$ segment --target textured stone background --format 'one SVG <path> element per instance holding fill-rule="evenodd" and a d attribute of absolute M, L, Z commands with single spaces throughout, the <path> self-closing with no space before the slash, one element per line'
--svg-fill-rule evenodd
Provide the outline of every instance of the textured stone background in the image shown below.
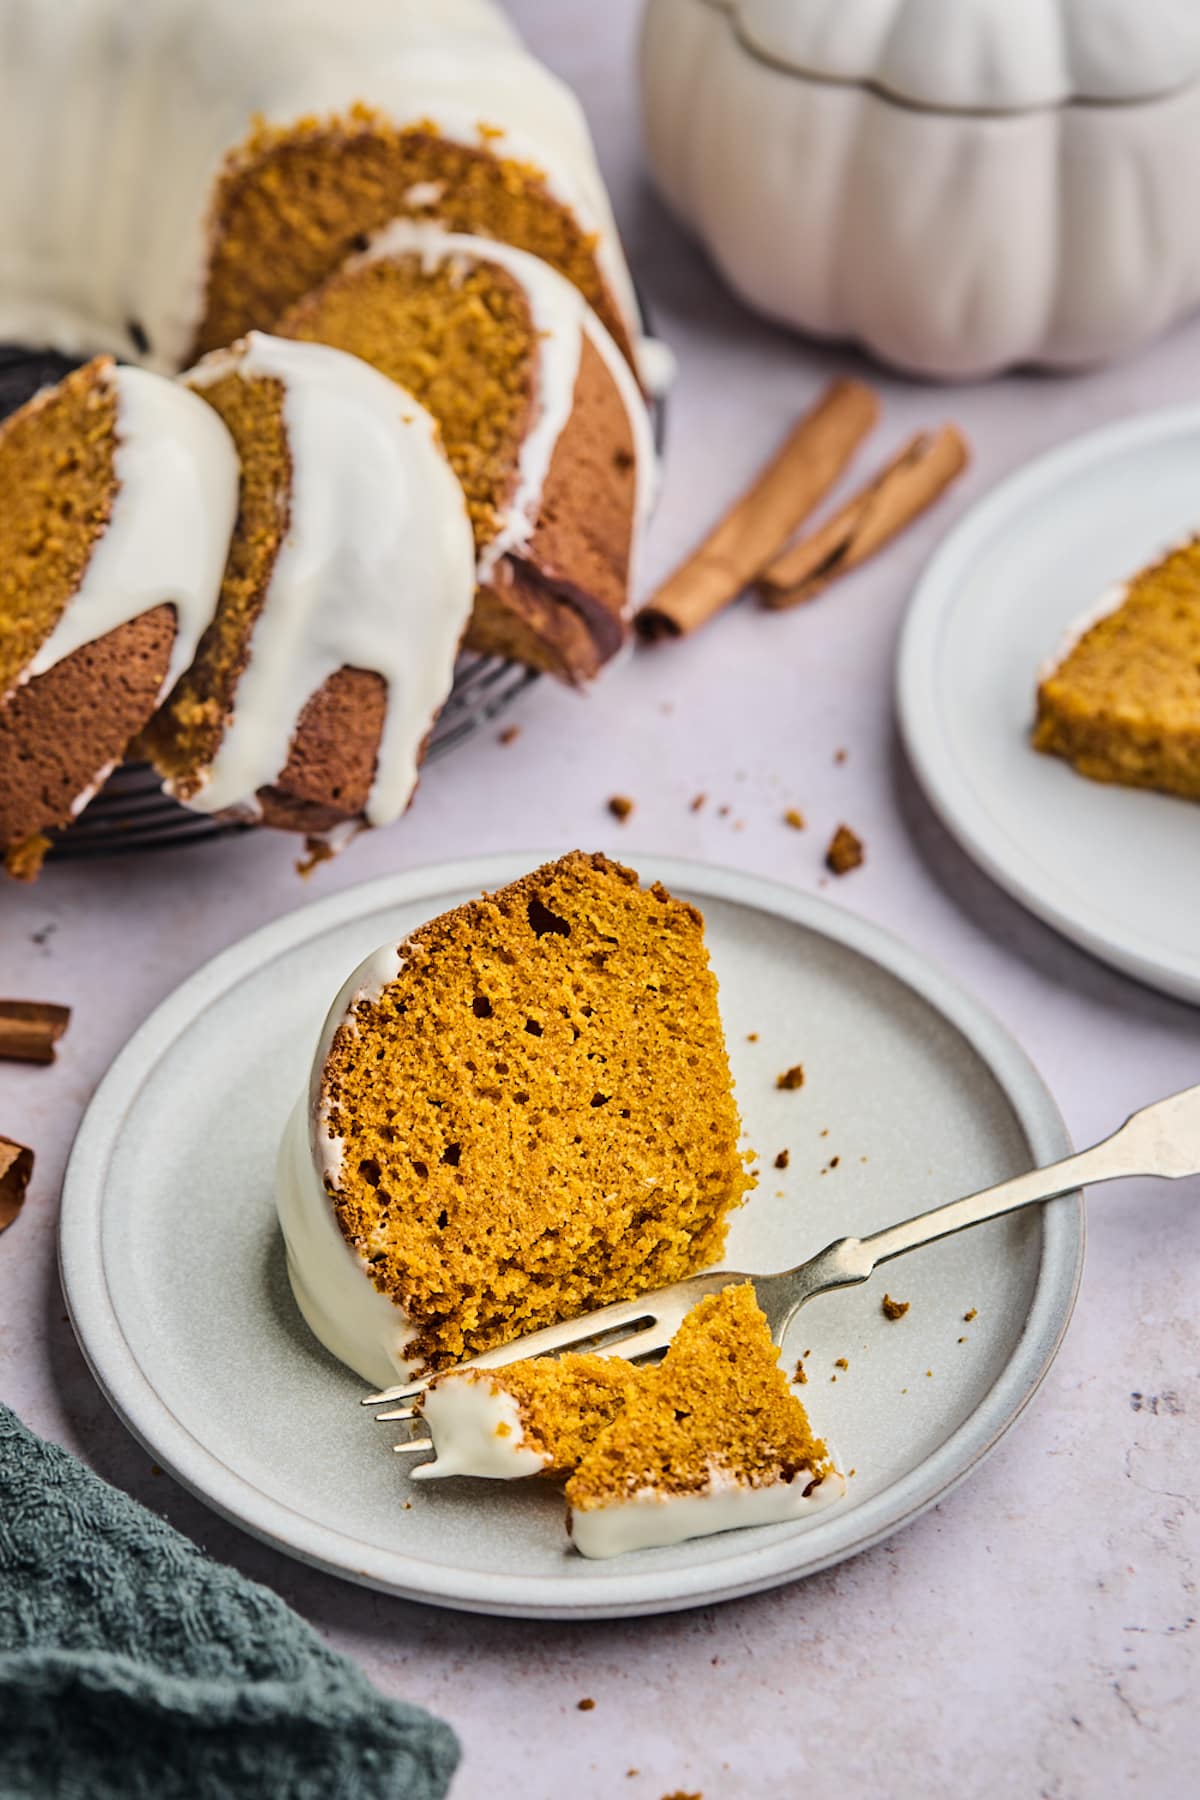
<path fill-rule="evenodd" d="M 846 1796 L 1179 1797 L 1200 1792 L 1200 1520 L 1200 1184 L 1123 1186 L 1096 1194 L 1076 1322 L 1037 1403 L 985 1466 L 943 1504 L 883 1547 L 801 1586 L 691 1615 L 580 1627 L 473 1619 L 384 1599 L 306 1570 L 244 1537 L 151 1469 L 95 1388 L 62 1315 L 53 1244 L 58 1181 L 79 1110 L 126 1036 L 182 977 L 245 932 L 310 897 L 381 872 L 463 854 L 564 841 L 705 857 L 815 888 L 824 842 L 843 818 L 866 839 L 868 863 L 830 895 L 903 935 L 975 991 L 1021 1040 L 1052 1086 L 1078 1143 L 1101 1136 L 1135 1106 L 1200 1077 L 1200 1016 L 1095 964 L 1009 902 L 953 846 L 917 792 L 897 746 L 890 699 L 894 640 L 915 575 L 951 521 L 1007 471 L 1081 428 L 1194 394 L 1200 321 L 1128 364 L 1084 378 L 937 391 L 882 380 L 888 413 L 871 460 L 919 426 L 951 415 L 969 431 L 978 459 L 962 487 L 873 567 L 811 609 L 774 619 L 744 608 L 692 642 L 634 659 L 584 701 L 541 684 L 520 705 L 521 737 L 502 749 L 488 732 L 430 771 L 407 821 L 301 884 L 290 844 L 268 835 L 155 859 L 51 869 L 35 889 L 0 895 L 0 991 L 71 1001 L 76 1017 L 55 1070 L 0 1069 L 0 1129 L 36 1145 L 39 1166 L 24 1217 L 0 1242 L 0 1391 L 36 1429 L 65 1443 L 215 1552 L 278 1590 L 390 1691 L 427 1703 L 455 1723 L 467 1746 L 454 1800 L 603 1800 L 702 1790 L 708 1800 L 799 1794 L 815 1781 Z M 853 357 L 809 348 L 756 321 L 726 294 L 640 181 L 633 90 L 634 0 L 518 0 L 514 10 L 536 46 L 584 95 L 640 282 L 683 367 L 670 409 L 667 484 L 648 545 L 646 580 L 664 571 L 748 476 L 831 371 L 857 367 Z M 637 798 L 633 820 L 615 828 L 603 804 L 614 791 Z M 795 803 L 810 817 L 805 835 L 780 827 L 780 808 Z M 712 803 L 694 816 L 687 801 L 702 789 Z"/>

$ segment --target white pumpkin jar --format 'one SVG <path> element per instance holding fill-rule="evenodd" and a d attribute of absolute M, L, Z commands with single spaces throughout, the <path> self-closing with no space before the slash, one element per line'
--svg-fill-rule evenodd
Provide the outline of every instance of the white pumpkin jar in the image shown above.
<path fill-rule="evenodd" d="M 645 137 L 652 170 L 668 202 L 704 242 L 731 285 L 755 307 L 808 333 L 857 341 L 901 369 L 939 378 L 975 378 L 1017 363 L 1079 368 L 1127 352 L 1200 303 L 1200 0 L 647 0 L 641 56 Z"/>

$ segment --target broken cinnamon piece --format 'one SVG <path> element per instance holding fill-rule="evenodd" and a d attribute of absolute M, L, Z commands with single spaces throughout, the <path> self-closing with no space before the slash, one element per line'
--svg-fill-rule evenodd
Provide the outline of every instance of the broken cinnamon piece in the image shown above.
<path fill-rule="evenodd" d="M 33 1152 L 26 1147 L 4 1136 L 0 1136 L 0 1232 L 4 1231 L 16 1218 L 22 1207 L 34 1164 Z"/>
<path fill-rule="evenodd" d="M 758 576 L 780 547 L 831 489 L 878 418 L 879 404 L 875 394 L 861 382 L 846 380 L 831 384 L 810 411 L 800 419 L 771 460 L 698 547 L 678 566 L 637 615 L 635 625 L 645 640 L 679 636 L 699 628 L 734 599 Z"/>
<path fill-rule="evenodd" d="M 6 872 L 13 879 L 28 882 L 35 880 L 39 874 L 47 853 L 51 847 L 51 839 L 42 833 L 35 833 L 8 847 L 4 854 L 3 861 Z"/>
<path fill-rule="evenodd" d="M 865 851 L 862 842 L 850 828 L 843 824 L 838 826 L 826 852 L 825 863 L 831 873 L 840 877 L 861 866 L 865 859 Z"/>
<path fill-rule="evenodd" d="M 970 456 L 964 438 L 949 424 L 933 434 L 922 433 L 913 438 L 877 477 L 819 528 L 776 558 L 759 578 L 761 603 L 772 610 L 784 609 L 813 599 L 831 582 L 861 564 L 917 519 L 966 468 Z"/>
<path fill-rule="evenodd" d="M 66 1030 L 71 1015 L 68 1007 L 52 1003 L 14 1000 L 0 1000 L 0 1060 L 21 1061 L 47 1065 L 55 1060 L 57 1042 Z"/>

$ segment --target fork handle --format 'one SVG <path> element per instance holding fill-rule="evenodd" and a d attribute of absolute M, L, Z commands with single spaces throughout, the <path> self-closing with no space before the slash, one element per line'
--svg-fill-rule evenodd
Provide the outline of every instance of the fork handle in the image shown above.
<path fill-rule="evenodd" d="M 1091 1149 L 940 1207 L 858 1240 L 866 1266 L 859 1279 L 883 1262 L 971 1226 L 1062 1195 L 1082 1186 L 1123 1178 L 1140 1176 L 1176 1178 L 1200 1173 L 1200 1085 L 1139 1110 L 1114 1134 Z M 862 1268 L 856 1248 L 853 1260 Z"/>

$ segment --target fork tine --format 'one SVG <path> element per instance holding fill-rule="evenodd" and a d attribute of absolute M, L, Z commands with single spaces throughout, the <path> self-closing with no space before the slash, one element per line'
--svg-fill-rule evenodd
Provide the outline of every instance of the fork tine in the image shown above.
<path fill-rule="evenodd" d="M 374 1415 L 379 1422 L 388 1422 L 408 1420 L 418 1417 L 418 1409 L 415 1405 L 411 1405 L 381 1412 Z"/>
<path fill-rule="evenodd" d="M 673 1334 L 670 1324 L 656 1320 L 630 1338 L 622 1339 L 611 1346 L 603 1349 L 602 1354 L 629 1361 L 633 1361 L 666 1349 Z"/>
<path fill-rule="evenodd" d="M 424 1437 L 398 1443 L 393 1446 L 393 1453 L 401 1455 L 414 1454 L 434 1449 L 432 1438 Z"/>
<path fill-rule="evenodd" d="M 501 1367 L 510 1362 L 546 1354 L 577 1350 L 592 1343 L 597 1338 L 654 1324 L 659 1304 L 674 1289 L 667 1289 L 644 1300 L 619 1302 L 572 1320 L 546 1327 L 454 1366 L 461 1369 Z M 364 1397 L 361 1405 L 372 1406 L 395 1402 L 409 1405 L 425 1391 L 433 1377 L 428 1375 Z M 604 1353 L 608 1353 L 608 1344 L 603 1344 Z"/>

